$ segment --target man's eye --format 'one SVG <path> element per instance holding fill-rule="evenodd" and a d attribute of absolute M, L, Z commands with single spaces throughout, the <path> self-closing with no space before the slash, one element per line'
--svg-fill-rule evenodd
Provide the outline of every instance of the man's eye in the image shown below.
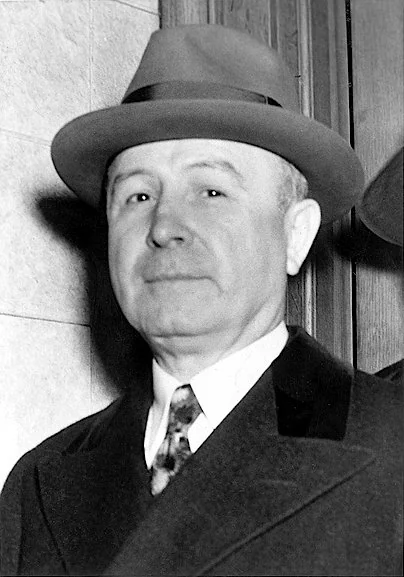
<path fill-rule="evenodd" d="M 216 189 L 206 189 L 205 192 L 206 197 L 210 198 L 214 198 L 224 196 L 223 193 Z"/>
<path fill-rule="evenodd" d="M 135 193 L 137 194 L 133 194 L 128 197 L 126 203 L 141 203 L 150 200 L 150 195 L 146 193 Z"/>

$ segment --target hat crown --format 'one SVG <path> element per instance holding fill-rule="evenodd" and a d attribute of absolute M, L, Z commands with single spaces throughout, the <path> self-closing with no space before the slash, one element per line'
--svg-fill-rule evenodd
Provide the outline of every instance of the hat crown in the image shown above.
<path fill-rule="evenodd" d="M 98 205 L 107 164 L 119 153 L 131 147 L 158 141 L 181 139 L 218 139 L 244 143 L 267 150 L 287 160 L 305 176 L 309 184 L 309 195 L 320 203 L 323 222 L 329 222 L 345 212 L 357 201 L 363 186 L 363 171 L 356 156 L 346 141 L 326 126 L 301 114 L 298 103 L 295 79 L 275 51 L 244 32 L 216 25 L 189 25 L 154 32 L 148 44 L 140 64 L 120 105 L 87 113 L 71 121 L 58 132 L 52 143 L 52 158 L 58 173 L 70 188 L 91 205 Z"/>
<path fill-rule="evenodd" d="M 295 111 L 299 110 L 294 78 L 275 50 L 256 40 L 244 32 L 218 25 L 189 25 L 159 30 L 153 33 L 137 70 L 126 92 L 123 101 L 135 91 L 153 85 L 169 82 L 187 82 L 200 84 L 201 88 L 207 84 L 219 85 L 257 93 L 270 98 L 284 108 Z"/>

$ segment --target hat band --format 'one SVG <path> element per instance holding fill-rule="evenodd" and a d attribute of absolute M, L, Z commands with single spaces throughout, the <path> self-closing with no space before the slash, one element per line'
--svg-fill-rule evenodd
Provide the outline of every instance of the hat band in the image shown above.
<path fill-rule="evenodd" d="M 251 91 L 240 89 L 218 84 L 187 81 L 169 81 L 166 82 L 154 84 L 140 88 L 130 93 L 123 99 L 122 104 L 148 101 L 153 100 L 194 99 L 209 99 L 232 100 L 258 103 L 281 107 L 277 101 L 267 96 Z"/>

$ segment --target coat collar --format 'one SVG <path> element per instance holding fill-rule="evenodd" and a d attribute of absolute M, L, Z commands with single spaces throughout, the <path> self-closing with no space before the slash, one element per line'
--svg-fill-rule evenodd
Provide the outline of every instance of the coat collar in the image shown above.
<path fill-rule="evenodd" d="M 327 438 L 334 440 L 340 440 L 344 438 L 347 422 L 352 381 L 354 376 L 352 367 L 335 358 L 301 328 L 297 327 L 290 327 L 288 343 L 281 355 L 277 358 L 270 369 L 276 397 L 278 431 L 281 435 L 301 437 Z"/>
<path fill-rule="evenodd" d="M 84 441 L 42 464 L 39 469 L 39 480 L 45 514 L 70 573 L 86 566 L 101 572 L 112 557 L 116 558 L 105 573 L 109 575 L 201 574 L 233 549 L 260 532 L 268 530 L 362 469 L 373 459 L 370 453 L 357 447 L 348 447 L 341 443 L 346 424 L 352 375 L 300 330 L 293 330 L 285 350 L 244 398 L 189 460 L 183 469 L 158 498 L 151 499 L 148 488 L 148 477 L 143 456 L 143 435 L 150 399 L 145 403 L 138 394 L 122 402 L 92 428 Z M 72 511 L 71 524 L 66 523 L 66 511 Z"/>
<path fill-rule="evenodd" d="M 138 390 L 131 395 L 123 397 L 95 416 L 89 418 L 93 425 L 82 434 L 76 435 L 64 448 L 45 458 L 38 465 L 38 481 L 43 510 L 68 574 L 81 574 L 83 568 L 92 568 L 86 574 L 98 574 L 120 548 L 127 535 L 142 519 L 152 498 L 149 491 L 149 477 L 144 460 L 143 443 L 143 433 L 151 400 L 151 377 L 146 373 Z"/>

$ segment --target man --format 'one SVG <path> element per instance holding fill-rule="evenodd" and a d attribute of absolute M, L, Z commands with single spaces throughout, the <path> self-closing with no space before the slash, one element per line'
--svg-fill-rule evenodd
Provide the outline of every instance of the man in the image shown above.
<path fill-rule="evenodd" d="M 363 188 L 362 170 L 351 148 L 335 133 L 298 113 L 293 80 L 275 53 L 243 33 L 215 26 L 190 26 L 153 33 L 138 70 L 120 106 L 86 115 L 63 127 L 52 144 L 53 159 L 61 177 L 85 202 L 105 208 L 108 220 L 110 273 L 116 298 L 127 319 L 149 344 L 154 358 L 128 394 L 103 411 L 69 427 L 24 456 L 9 477 L 2 496 L 2 571 L 7 574 L 74 575 L 363 575 L 394 574 L 399 556 L 399 451 L 397 427 L 397 392 L 373 377 L 355 373 L 335 359 L 298 327 L 285 328 L 284 317 L 287 274 L 298 273 L 321 223 L 337 218 L 352 206 Z"/>

